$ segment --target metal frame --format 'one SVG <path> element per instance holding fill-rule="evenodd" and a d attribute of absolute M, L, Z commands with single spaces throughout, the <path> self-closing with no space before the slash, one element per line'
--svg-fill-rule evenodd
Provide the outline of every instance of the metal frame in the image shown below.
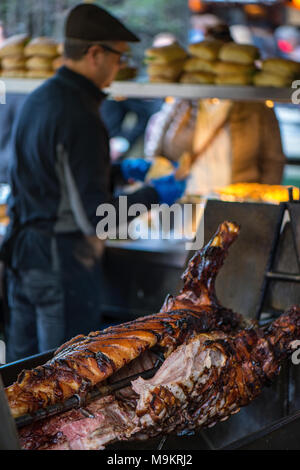
<path fill-rule="evenodd" d="M 299 272 L 298 274 L 290 273 L 277 272 L 273 270 L 273 266 L 278 249 L 279 242 L 282 224 L 286 211 L 287 211 L 293 227 L 293 216 L 290 209 L 292 204 L 300 204 L 300 200 L 297 201 L 293 199 L 293 189 L 289 187 L 289 203 L 280 203 L 280 212 L 271 249 L 268 263 L 266 267 L 261 293 L 261 298 L 256 313 L 257 320 L 260 320 L 261 314 L 263 312 L 264 304 L 271 279 L 273 280 L 288 282 L 295 282 L 300 283 L 300 253 L 298 253 L 297 243 L 294 229 L 292 232 L 293 243 Z"/>

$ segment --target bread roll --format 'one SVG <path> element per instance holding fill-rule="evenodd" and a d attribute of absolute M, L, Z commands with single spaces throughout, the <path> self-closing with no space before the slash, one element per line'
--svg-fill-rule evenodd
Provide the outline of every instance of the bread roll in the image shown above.
<path fill-rule="evenodd" d="M 26 77 L 26 69 L 18 69 L 16 70 L 12 69 L 10 70 L 2 70 L 1 76 L 5 78 L 22 78 Z"/>
<path fill-rule="evenodd" d="M 55 40 L 45 37 L 39 37 L 31 40 L 26 46 L 24 52 L 26 57 L 36 56 L 47 57 L 52 58 L 58 55 L 58 46 Z"/>
<path fill-rule="evenodd" d="M 155 76 L 159 75 L 159 76 L 168 78 L 174 80 L 176 80 L 179 76 L 182 71 L 184 63 L 185 62 L 181 60 L 179 61 L 178 61 L 163 65 L 157 64 L 149 64 L 147 70 L 148 75 L 151 76 Z"/>
<path fill-rule="evenodd" d="M 253 74 L 256 70 L 253 64 L 241 64 L 229 62 L 223 62 L 219 61 L 215 63 L 213 68 L 215 73 L 223 75 L 230 74 L 236 74 L 234 73 L 241 74 L 247 73 L 249 74 Z"/>
<path fill-rule="evenodd" d="M 281 75 L 277 75 L 273 73 L 263 71 L 255 74 L 253 78 L 254 85 L 259 86 L 281 87 L 289 87 L 291 84 L 291 78 L 286 76 Z"/>
<path fill-rule="evenodd" d="M 214 40 L 205 40 L 200 42 L 191 44 L 189 45 L 188 49 L 191 54 L 202 59 L 212 61 L 216 60 L 218 57 L 221 46 L 222 47 L 223 43 L 222 41 Z"/>
<path fill-rule="evenodd" d="M 24 69 L 25 67 L 26 61 L 24 57 L 25 56 L 19 55 L 15 56 L 7 56 L 3 58 L 1 62 L 2 64 L 2 68 L 5 70 L 10 70 L 14 69 L 15 70 Z"/>
<path fill-rule="evenodd" d="M 291 76 L 292 78 L 296 74 L 300 74 L 300 63 L 294 61 L 281 58 L 272 58 L 262 61 L 262 71 L 273 74 L 280 75 L 287 77 Z"/>
<path fill-rule="evenodd" d="M 30 38 L 26 35 L 22 34 L 20 35 L 16 35 L 9 38 L 3 42 L 0 48 L 0 58 L 3 58 L 9 56 L 15 56 L 22 55 L 24 50 L 24 48 L 29 39 Z"/>
<path fill-rule="evenodd" d="M 128 67 L 121 68 L 117 74 L 115 78 L 116 81 L 130 80 L 136 77 L 137 75 L 137 69 L 136 67 L 126 66 Z"/>
<path fill-rule="evenodd" d="M 145 181 L 148 181 L 152 179 L 156 179 L 170 174 L 174 172 L 175 169 L 171 162 L 167 158 L 159 156 L 158 156 L 156 157 L 155 157 L 153 162 L 149 170 L 146 175 Z"/>
<path fill-rule="evenodd" d="M 259 52 L 258 48 L 252 45 L 247 45 L 239 44 L 232 42 L 223 45 L 220 50 L 219 54 L 219 58 L 223 61 L 227 62 L 231 62 L 241 64 L 252 64 L 259 56 Z"/>
<path fill-rule="evenodd" d="M 236 73 L 234 74 L 220 74 L 215 77 L 215 84 L 220 85 L 251 85 L 253 81 L 253 77 L 249 74 Z"/>
<path fill-rule="evenodd" d="M 26 68 L 30 70 L 44 70 L 49 71 L 53 70 L 52 62 L 53 62 L 51 58 L 35 56 L 36 57 L 32 57 L 26 61 Z"/>
<path fill-rule="evenodd" d="M 151 48 L 146 50 L 145 53 L 146 58 L 145 61 L 152 64 L 168 64 L 168 63 L 184 59 L 187 57 L 187 53 L 179 44 L 175 43 L 167 46 Z"/>
<path fill-rule="evenodd" d="M 154 83 L 174 83 L 174 80 L 169 78 L 163 77 L 165 76 L 156 75 L 153 75 L 149 76 L 149 82 Z"/>
<path fill-rule="evenodd" d="M 180 81 L 181 83 L 194 84 L 210 84 L 214 83 L 215 78 L 215 74 L 210 73 L 206 72 L 186 72 L 181 76 Z"/>
<path fill-rule="evenodd" d="M 27 70 L 25 76 L 27 77 L 25 78 L 30 78 L 45 79 L 50 78 L 54 75 L 54 71 L 52 70 L 49 71 L 45 70 Z"/>
<path fill-rule="evenodd" d="M 203 59 L 196 57 L 192 57 L 185 61 L 183 68 L 184 71 L 189 72 L 193 72 L 198 71 L 205 72 L 214 73 L 215 62 L 204 59 Z"/>

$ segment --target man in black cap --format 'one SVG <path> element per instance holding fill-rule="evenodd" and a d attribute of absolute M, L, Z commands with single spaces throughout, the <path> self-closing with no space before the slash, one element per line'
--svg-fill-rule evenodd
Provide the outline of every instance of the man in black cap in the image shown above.
<path fill-rule="evenodd" d="M 113 181 L 143 180 L 150 164 L 141 159 L 128 160 L 111 168 L 107 132 L 99 116 L 99 106 L 105 95 L 101 90 L 112 82 L 122 63 L 122 57 L 128 47 L 127 43 L 139 40 L 125 26 L 103 9 L 94 5 L 80 4 L 71 11 L 66 22 L 64 51 L 66 65 L 27 98 L 24 104 L 14 130 L 14 154 L 11 171 L 11 195 L 9 203 L 10 222 L 2 248 L 1 255 L 7 266 L 7 287 L 10 315 L 8 333 L 8 360 L 10 361 L 53 348 L 78 334 L 101 328 L 101 286 L 103 279 L 101 260 L 103 251 L 103 242 L 96 237 L 96 227 L 99 220 L 95 213 L 100 204 L 110 202 L 115 208 L 118 215 L 119 199 L 112 196 Z M 177 181 L 172 176 L 159 179 L 128 196 L 128 206 L 138 202 L 149 208 L 152 203 L 166 202 L 171 203 L 182 195 L 186 183 Z"/>

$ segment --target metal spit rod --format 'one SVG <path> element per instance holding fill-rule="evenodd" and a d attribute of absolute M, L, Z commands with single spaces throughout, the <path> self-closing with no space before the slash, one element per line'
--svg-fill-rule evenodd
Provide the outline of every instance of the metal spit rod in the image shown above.
<path fill-rule="evenodd" d="M 132 381 L 140 377 L 147 379 L 154 376 L 163 361 L 162 357 L 155 354 L 158 358 L 153 368 L 147 370 L 130 376 L 113 383 L 99 387 L 97 386 L 84 397 L 76 394 L 63 402 L 48 406 L 48 407 L 40 409 L 35 412 L 30 414 L 26 414 L 16 418 L 15 419 L 16 426 L 19 428 L 26 426 L 35 422 L 70 410 L 74 408 L 80 408 L 89 402 L 98 398 L 100 398 L 127 387 L 130 386 Z"/>

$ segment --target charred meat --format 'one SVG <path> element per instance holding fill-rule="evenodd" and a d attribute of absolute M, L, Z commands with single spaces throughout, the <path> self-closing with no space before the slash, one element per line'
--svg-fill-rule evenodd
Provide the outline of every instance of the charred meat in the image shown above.
<path fill-rule="evenodd" d="M 293 307 L 266 328 L 249 328 L 230 335 L 220 332 L 196 334 L 170 354 L 154 377 L 149 380 L 138 379 L 132 382 L 132 387 L 125 395 L 117 394 L 102 398 L 88 405 L 85 410 L 74 410 L 21 429 L 21 443 L 24 449 L 103 449 L 107 444 L 118 441 L 137 439 L 144 439 L 162 434 L 177 433 L 202 427 L 209 427 L 228 418 L 259 395 L 263 388 L 279 374 L 281 362 L 291 354 L 295 346 L 294 342 L 300 338 L 300 307 Z"/>
<path fill-rule="evenodd" d="M 229 247 L 239 234 L 239 225 L 229 222 L 223 222 L 210 242 L 192 258 L 183 277 L 184 287 L 177 297 L 167 299 L 161 312 L 101 331 L 91 332 L 88 336 L 80 335 L 74 338 L 59 348 L 52 359 L 45 364 L 29 371 L 22 371 L 16 382 L 6 389 L 7 395 L 13 416 L 17 417 L 65 400 L 76 394 L 84 397 L 91 388 L 107 379 L 146 351 L 158 346 L 166 357 L 180 345 L 196 333 L 218 330 L 229 332 L 234 330 L 243 324 L 242 316 L 220 306 L 215 293 L 214 285 L 217 272 L 223 263 Z"/>

